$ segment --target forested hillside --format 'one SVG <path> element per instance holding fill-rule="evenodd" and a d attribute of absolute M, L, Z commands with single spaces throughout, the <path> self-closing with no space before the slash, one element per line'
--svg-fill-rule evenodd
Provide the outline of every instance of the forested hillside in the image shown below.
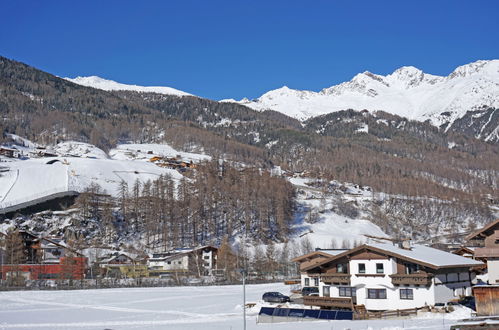
<path fill-rule="evenodd" d="M 411 228 L 417 235 L 432 236 L 429 225 L 440 221 L 467 222 L 476 215 L 478 225 L 495 217 L 492 206 L 498 203 L 499 145 L 475 139 L 476 130 L 464 135 L 458 126 L 469 127 L 465 118 L 447 130 L 379 111 L 375 112 L 345 110 L 313 118 L 303 123 L 274 111 L 258 112 L 239 104 L 218 102 L 191 96 L 177 96 L 127 91 L 108 92 L 78 85 L 18 62 L 0 57 L 0 131 L 14 133 L 43 144 L 52 144 L 69 139 L 92 143 L 108 151 L 119 142 L 155 143 L 166 142 L 183 151 L 208 153 L 216 160 L 268 170 L 277 165 L 290 173 L 295 172 L 327 182 L 334 180 L 368 186 L 378 194 L 390 194 L 390 199 L 376 199 L 371 206 L 356 206 L 372 213 L 373 222 L 380 224 L 388 233 L 398 234 L 407 230 L 407 223 L 414 224 Z M 277 181 L 271 193 L 265 185 L 273 179 L 255 170 L 242 171 L 240 166 L 231 169 L 217 182 L 218 168 L 212 164 L 192 174 L 192 182 L 184 181 L 185 199 L 174 202 L 177 212 L 195 212 L 176 216 L 185 220 L 177 231 L 187 226 L 192 235 L 185 239 L 191 244 L 207 242 L 210 236 L 231 235 L 235 228 L 262 231 L 260 236 L 278 240 L 285 240 L 293 214 L 293 188 Z M 147 186 L 134 187 L 135 195 L 123 197 L 116 207 L 137 204 L 138 199 L 152 208 L 121 209 L 122 217 L 133 219 L 131 227 L 145 232 L 151 244 L 168 224 L 162 222 L 161 228 L 152 227 L 149 217 L 159 213 L 149 202 L 158 198 L 151 190 L 154 185 L 169 186 L 164 182 L 157 182 Z M 488 109 L 481 120 L 497 115 L 495 110 Z M 228 201 L 221 210 L 213 205 L 221 201 Z M 161 205 L 169 205 L 166 199 Z"/>

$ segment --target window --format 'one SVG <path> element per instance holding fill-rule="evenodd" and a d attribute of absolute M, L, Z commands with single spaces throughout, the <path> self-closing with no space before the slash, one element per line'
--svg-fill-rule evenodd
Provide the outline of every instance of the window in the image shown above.
<path fill-rule="evenodd" d="M 347 265 L 345 264 L 337 264 L 337 273 L 347 273 Z"/>
<path fill-rule="evenodd" d="M 339 296 L 342 297 L 355 297 L 356 295 L 356 289 L 353 287 L 339 287 Z"/>
<path fill-rule="evenodd" d="M 167 261 L 167 264 L 171 264 L 171 261 Z"/>
<path fill-rule="evenodd" d="M 204 256 L 205 261 L 206 260 L 210 259 L 210 257 L 208 256 Z"/>
<path fill-rule="evenodd" d="M 315 277 L 317 278 L 313 278 L 314 282 L 314 286 L 319 286 L 319 278 Z"/>
<path fill-rule="evenodd" d="M 413 289 L 400 289 L 400 299 L 407 300 L 413 300 Z"/>
<path fill-rule="evenodd" d="M 368 299 L 386 299 L 386 289 L 367 289 L 368 291 Z"/>
<path fill-rule="evenodd" d="M 330 286 L 324 286 L 323 289 L 323 296 L 326 297 L 330 297 Z"/>
<path fill-rule="evenodd" d="M 363 263 L 359 263 L 358 266 L 358 273 L 361 274 L 365 274 L 366 272 L 365 264 Z"/>
<path fill-rule="evenodd" d="M 307 287 L 310 286 L 310 279 L 309 278 L 305 278 L 304 282 L 305 284 L 303 285 Z"/>
<path fill-rule="evenodd" d="M 210 263 L 204 263 L 205 268 L 206 267 L 209 267 L 210 265 Z"/>
<path fill-rule="evenodd" d="M 382 263 L 376 263 L 376 273 L 379 274 L 383 274 L 384 272 L 384 267 Z"/>
<path fill-rule="evenodd" d="M 420 270 L 419 265 L 410 263 L 406 263 L 405 266 L 405 270 L 406 274 L 412 274 L 418 272 Z"/>

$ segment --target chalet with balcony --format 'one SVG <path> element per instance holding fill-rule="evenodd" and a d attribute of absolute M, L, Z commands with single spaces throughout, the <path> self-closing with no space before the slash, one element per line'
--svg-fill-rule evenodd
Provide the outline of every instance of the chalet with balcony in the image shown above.
<path fill-rule="evenodd" d="M 488 279 L 488 284 L 499 284 L 499 219 L 496 220 L 483 228 L 472 233 L 466 237 L 467 240 L 473 248 L 474 256 L 477 259 L 485 260 L 487 265 Z"/>
<path fill-rule="evenodd" d="M 408 241 L 401 243 L 383 240 L 377 240 L 313 263 L 306 259 L 295 260 L 300 263 L 302 286 L 316 286 L 319 290 L 319 296 L 304 296 L 304 304 L 323 308 L 342 309 L 354 309 L 359 305 L 368 310 L 377 311 L 417 308 L 458 298 L 463 295 L 471 295 L 471 281 L 474 276 L 470 269 L 483 264 L 481 262 L 439 250 L 422 245 L 412 244 Z"/>

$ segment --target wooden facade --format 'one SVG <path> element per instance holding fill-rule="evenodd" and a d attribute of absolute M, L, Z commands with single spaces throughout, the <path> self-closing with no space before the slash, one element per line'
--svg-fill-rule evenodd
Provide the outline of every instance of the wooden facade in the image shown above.
<path fill-rule="evenodd" d="M 495 285 L 491 285 L 487 286 L 477 286 L 473 287 L 473 295 L 475 296 L 476 308 L 477 315 L 482 316 L 486 316 L 499 315 L 499 286 Z"/>
<path fill-rule="evenodd" d="M 320 307 L 325 308 L 346 309 L 353 310 L 353 305 L 352 298 L 346 298 L 348 297 L 342 298 L 324 297 L 314 296 L 303 296 L 304 305 L 309 306 L 322 306 Z"/>

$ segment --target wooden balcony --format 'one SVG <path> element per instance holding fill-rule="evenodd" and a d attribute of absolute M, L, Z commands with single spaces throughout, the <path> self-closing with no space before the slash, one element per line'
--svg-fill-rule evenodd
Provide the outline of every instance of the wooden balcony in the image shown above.
<path fill-rule="evenodd" d="M 353 309 L 352 299 L 348 297 L 336 298 L 330 297 L 308 296 L 304 296 L 303 301 L 304 305 L 311 306 L 318 306 L 322 308 L 338 308 Z"/>
<path fill-rule="evenodd" d="M 350 285 L 350 279 L 351 275 L 350 274 L 340 273 L 328 273 L 330 274 L 321 275 L 320 278 L 323 283 L 331 284 L 335 284 Z"/>
<path fill-rule="evenodd" d="M 394 274 L 389 276 L 392 278 L 392 283 L 395 285 L 415 285 L 430 286 L 432 282 L 433 275 L 432 274 L 422 273 L 416 273 L 412 274 Z"/>

